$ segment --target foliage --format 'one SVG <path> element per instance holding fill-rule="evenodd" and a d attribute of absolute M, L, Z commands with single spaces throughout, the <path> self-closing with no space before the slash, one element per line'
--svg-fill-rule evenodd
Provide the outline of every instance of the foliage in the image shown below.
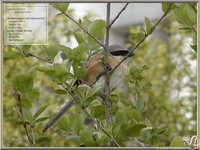
<path fill-rule="evenodd" d="M 56 10 L 59 15 L 53 17 L 51 12 L 49 16 L 53 19 L 49 23 L 49 46 L 23 46 L 15 48 L 10 46 L 4 46 L 4 90 L 3 101 L 4 123 L 3 121 L 4 131 L 3 133 L 5 146 L 17 146 L 21 147 L 30 146 L 39 146 L 91 147 L 117 146 L 117 144 L 124 147 L 147 146 L 184 146 L 183 139 L 181 136 L 191 136 L 196 134 L 196 74 L 189 61 L 196 61 L 195 44 L 196 46 L 196 19 L 194 15 L 196 15 L 195 5 L 187 3 L 174 5 L 170 8 L 170 13 L 166 20 L 168 23 L 167 27 L 164 23 L 160 25 L 160 30 L 164 30 L 167 34 L 168 44 L 158 39 L 152 38 L 145 40 L 139 48 L 134 53 L 135 55 L 128 62 L 128 72 L 125 78 L 123 89 L 114 90 L 111 94 L 113 123 L 108 127 L 105 126 L 105 108 L 100 99 L 96 94 L 102 89 L 98 88 L 91 88 L 87 86 L 73 87 L 74 83 L 77 79 L 84 79 L 85 75 L 85 62 L 92 56 L 99 52 L 100 48 L 99 44 L 90 36 L 76 27 L 67 19 L 59 13 L 68 13 L 73 17 L 73 10 L 70 10 L 69 4 L 53 3 L 51 9 Z M 48 119 L 52 117 L 59 110 L 61 105 L 71 97 L 63 86 L 72 91 L 79 98 L 73 108 L 51 129 L 45 133 L 42 132 L 44 126 Z M 92 19 L 88 16 L 78 21 L 87 31 L 101 41 L 104 41 L 105 29 L 105 21 L 101 19 Z M 146 17 L 145 19 L 146 31 L 144 33 L 140 26 L 130 28 L 130 32 L 127 43 L 127 47 L 133 47 L 146 34 L 152 34 L 156 31 L 152 21 Z M 74 36 L 79 46 L 73 48 L 68 47 L 60 43 L 59 36 L 66 37 Z M 192 46 L 193 52 L 190 47 L 185 50 L 184 45 L 189 36 L 194 40 Z M 51 64 L 41 61 L 34 57 L 29 57 L 32 53 L 53 63 Z M 29 135 L 33 141 L 31 144 L 27 139 L 27 134 L 22 126 L 26 124 Z M 164 13 L 170 5 L 164 3 L 162 7 Z M 189 95 L 181 95 L 186 89 L 190 91 Z M 19 111 L 19 100 L 21 101 L 22 111 L 21 115 Z M 189 118 L 185 118 L 186 112 L 193 115 Z M 60 23 L 66 27 L 57 29 Z M 58 56 L 62 57 L 63 61 L 59 62 Z M 20 96 L 20 99 L 15 97 L 17 92 Z M 174 40 L 178 35 L 178 41 Z M 187 14 L 186 18 L 182 16 Z"/>

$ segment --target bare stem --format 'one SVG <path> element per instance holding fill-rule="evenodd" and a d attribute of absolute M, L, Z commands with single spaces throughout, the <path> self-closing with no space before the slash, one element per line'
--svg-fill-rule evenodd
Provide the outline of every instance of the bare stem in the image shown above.
<path fill-rule="evenodd" d="M 50 64 L 53 64 L 53 62 L 44 58 L 38 56 L 31 53 L 26 53 L 26 56 L 29 56 L 34 57 L 42 61 L 46 62 Z"/>
<path fill-rule="evenodd" d="M 106 123 L 107 128 L 110 124 L 111 120 L 111 103 L 109 99 L 110 97 L 110 83 L 109 66 L 108 61 L 109 49 L 108 51 L 109 43 L 109 34 L 110 26 L 109 28 L 110 20 L 110 3 L 107 3 L 107 17 L 106 22 L 107 26 L 106 27 L 106 37 L 105 42 L 104 57 L 103 61 L 105 65 L 105 107 Z"/>
<path fill-rule="evenodd" d="M 110 74 L 112 74 L 125 60 L 139 47 L 143 42 L 150 34 L 145 34 L 143 38 L 135 45 L 123 59 L 115 66 L 115 68 L 110 71 Z M 156 23 L 154 26 L 154 30 L 158 25 L 168 13 L 170 11 L 172 4 L 171 4 L 167 10 L 162 16 Z"/>
<path fill-rule="evenodd" d="M 129 3 L 126 3 L 125 5 L 117 15 L 109 25 L 108 24 L 109 28 L 110 28 L 119 17 L 124 10 L 125 10 Z"/>
<path fill-rule="evenodd" d="M 50 64 L 53 64 L 53 62 L 49 60 L 38 56 L 29 52 L 27 53 L 23 51 L 22 51 L 25 56 L 29 57 L 30 56 L 38 59 L 44 62 L 46 62 Z M 20 50 L 20 48 L 12 45 L 9 45 L 12 47 L 18 50 L 19 52 Z"/>
<path fill-rule="evenodd" d="M 20 116 L 21 121 L 26 134 L 28 141 L 31 147 L 32 146 L 33 146 L 34 143 L 33 140 L 28 131 L 26 123 L 24 120 L 23 115 L 21 104 L 21 95 L 18 93 L 16 93 L 16 98 L 18 102 L 18 109 Z"/>

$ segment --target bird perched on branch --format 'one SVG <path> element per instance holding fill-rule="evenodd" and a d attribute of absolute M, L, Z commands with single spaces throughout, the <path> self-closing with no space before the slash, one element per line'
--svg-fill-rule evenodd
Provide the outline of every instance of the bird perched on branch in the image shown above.
<path fill-rule="evenodd" d="M 91 59 L 87 62 L 86 71 L 86 75 L 84 81 L 85 82 L 78 81 L 74 84 L 77 86 L 80 84 L 84 83 L 91 87 L 104 87 L 105 81 L 104 77 L 103 79 L 105 72 L 105 65 L 103 60 L 104 56 L 103 54 L 103 50 L 101 50 L 100 53 L 90 58 Z M 108 49 L 109 51 L 108 60 L 108 69 L 111 70 L 115 68 L 119 63 L 129 52 L 130 51 L 126 48 L 120 45 L 110 45 Z M 123 63 L 111 74 L 110 81 L 110 89 L 113 89 L 120 86 L 122 82 L 123 76 L 125 72 L 126 68 Z M 69 110 L 77 99 L 77 97 L 75 96 L 64 105 L 61 109 L 46 125 L 43 130 L 44 132 L 49 128 L 53 126 L 63 115 L 65 113 Z M 133 55 L 134 54 L 128 54 L 129 57 Z"/>

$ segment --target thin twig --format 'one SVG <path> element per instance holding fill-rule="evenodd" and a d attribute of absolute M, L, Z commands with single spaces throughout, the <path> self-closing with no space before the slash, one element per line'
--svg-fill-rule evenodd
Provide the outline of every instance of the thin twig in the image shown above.
<path fill-rule="evenodd" d="M 87 109 L 83 109 L 83 110 L 90 119 L 103 131 L 108 137 L 112 139 L 115 144 L 119 147 L 121 147 L 119 143 L 115 140 L 113 136 L 108 133 L 97 121 L 85 110 Z"/>
<path fill-rule="evenodd" d="M 125 5 L 117 15 L 109 25 L 108 24 L 109 28 L 110 28 L 114 22 L 118 19 L 122 12 L 125 10 L 129 3 L 126 3 Z"/>
<path fill-rule="evenodd" d="M 104 45 L 100 42 L 102 41 L 99 41 L 96 37 L 91 34 L 84 28 L 76 21 L 70 16 L 66 13 L 62 12 L 64 13 L 61 13 L 67 17 L 78 26 L 89 36 L 94 40 L 101 46 L 104 48 Z"/>
<path fill-rule="evenodd" d="M 22 51 L 25 56 L 30 57 L 28 56 L 34 57 L 42 61 L 46 62 L 50 64 L 53 64 L 53 62 L 44 58 L 38 56 L 29 52 L 27 53 L 23 51 Z M 12 45 L 9 45 L 12 47 L 18 50 L 19 52 L 20 50 L 20 48 Z"/>
<path fill-rule="evenodd" d="M 62 86 L 73 98 L 74 94 L 66 87 L 65 86 L 63 83 Z"/>
<path fill-rule="evenodd" d="M 105 68 L 105 107 L 106 123 L 107 128 L 110 124 L 111 120 L 111 103 L 109 99 L 110 97 L 110 83 L 109 66 L 108 61 L 109 49 L 108 51 L 109 43 L 109 34 L 110 26 L 109 28 L 110 20 L 110 3 L 107 3 L 107 14 L 106 25 L 107 23 L 106 30 L 106 34 L 105 45 L 103 61 Z"/>
<path fill-rule="evenodd" d="M 120 147 L 120 146 L 114 138 L 114 137 L 111 136 L 100 124 L 96 121 L 95 120 L 86 110 L 85 108 L 87 107 L 82 107 L 82 109 L 86 114 L 99 128 L 110 138 L 112 138 L 114 143 L 119 147 Z M 77 98 L 74 94 L 74 93 L 71 92 L 68 88 L 63 85 L 62 85 L 65 90 L 72 96 L 73 100 L 73 101 L 77 100 Z M 45 131 L 51 126 L 47 126 L 49 127 L 44 129 L 46 130 L 42 130 Z"/>
<path fill-rule="evenodd" d="M 115 67 L 116 68 L 113 68 L 110 72 L 111 75 L 125 60 L 135 51 L 133 50 L 137 49 L 143 42 L 150 34 L 145 34 L 143 38 L 139 41 L 140 42 L 136 44 L 129 52 Z M 153 27 L 154 27 L 154 31 L 157 26 L 168 13 L 170 11 L 172 4 L 168 7 L 168 9 L 167 10 L 157 22 Z"/>
<path fill-rule="evenodd" d="M 135 139 L 139 146 L 140 145 L 141 147 L 145 147 L 146 146 L 135 137 Z"/>
<path fill-rule="evenodd" d="M 29 133 L 27 128 L 26 123 L 24 120 L 23 115 L 21 104 L 21 95 L 18 93 L 16 93 L 16 98 L 18 102 L 18 109 L 20 116 L 21 121 L 26 134 L 28 141 L 31 147 L 32 145 L 33 147 L 33 143 L 34 143 L 32 138 Z"/>
<path fill-rule="evenodd" d="M 91 34 L 81 25 L 68 14 L 65 12 L 61 12 L 59 15 L 63 14 L 64 15 L 68 18 L 80 28 L 89 36 L 94 40 L 101 46 L 104 48 L 105 48 L 103 43 L 96 38 L 96 37 Z"/>
<path fill-rule="evenodd" d="M 32 139 L 33 143 L 32 146 L 36 145 L 35 144 L 35 134 L 34 127 L 31 127 L 32 135 L 32 137 L 33 141 Z"/>
<path fill-rule="evenodd" d="M 24 55 L 34 57 L 42 61 L 46 62 L 50 64 L 53 64 L 53 62 L 44 58 L 37 56 L 29 52 L 30 53 L 27 53 Z"/>

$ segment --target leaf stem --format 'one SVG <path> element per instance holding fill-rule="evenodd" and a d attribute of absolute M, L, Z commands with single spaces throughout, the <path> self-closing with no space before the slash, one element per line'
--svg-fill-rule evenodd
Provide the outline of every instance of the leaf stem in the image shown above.
<path fill-rule="evenodd" d="M 124 10 L 125 10 L 129 3 L 126 3 L 125 5 L 117 15 L 113 20 L 108 26 L 110 28 L 119 17 Z"/>

